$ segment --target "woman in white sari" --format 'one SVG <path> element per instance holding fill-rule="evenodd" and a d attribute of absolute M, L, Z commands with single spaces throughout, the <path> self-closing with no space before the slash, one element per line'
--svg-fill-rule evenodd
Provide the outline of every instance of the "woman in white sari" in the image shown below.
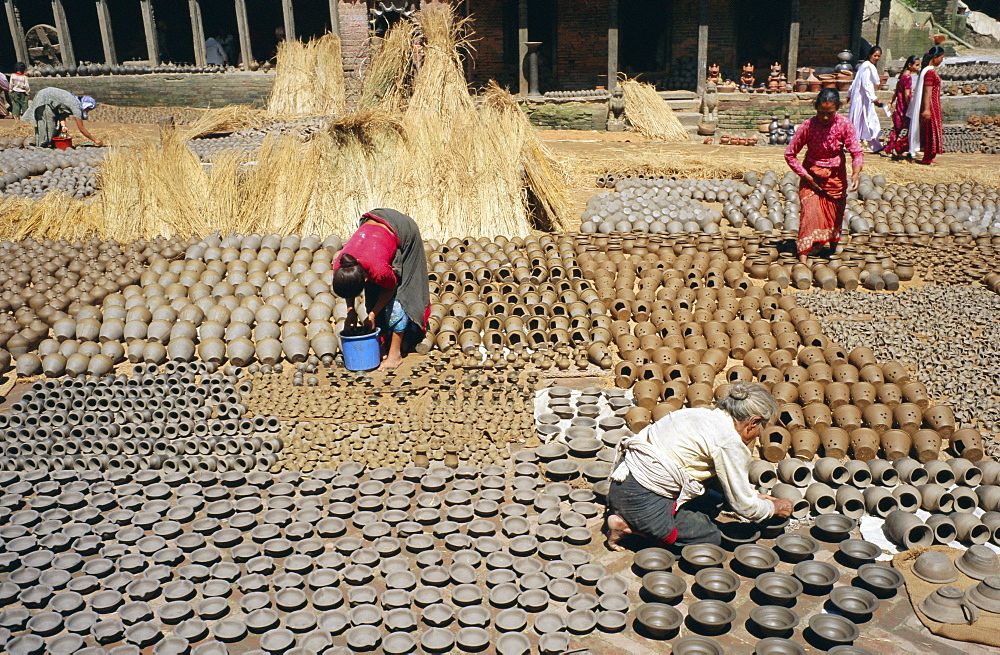
<path fill-rule="evenodd" d="M 859 65 L 849 91 L 849 118 L 855 128 L 859 140 L 868 143 L 874 153 L 882 152 L 883 147 L 879 140 L 881 129 L 879 118 L 876 108 L 884 105 L 877 97 L 877 92 L 880 87 L 880 79 L 876 65 L 882 55 L 882 49 L 878 46 L 873 46 L 869 51 L 867 60 Z"/>

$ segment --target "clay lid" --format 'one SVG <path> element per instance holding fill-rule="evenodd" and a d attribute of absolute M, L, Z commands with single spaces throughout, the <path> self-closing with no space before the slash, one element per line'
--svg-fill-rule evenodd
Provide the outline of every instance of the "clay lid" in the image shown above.
<path fill-rule="evenodd" d="M 963 573 L 976 580 L 983 580 L 987 577 L 1000 574 L 1000 557 L 985 545 L 977 544 L 972 546 L 964 553 L 955 559 L 955 566 Z"/>
<path fill-rule="evenodd" d="M 924 580 L 936 584 L 946 584 L 958 580 L 958 570 L 946 554 L 935 551 L 926 551 L 917 557 L 912 566 L 913 573 Z"/>
<path fill-rule="evenodd" d="M 933 621 L 950 624 L 970 624 L 976 621 L 979 615 L 979 609 L 967 600 L 961 590 L 954 586 L 946 585 L 936 589 L 933 593 L 918 604 L 918 609 Z"/>
<path fill-rule="evenodd" d="M 977 584 L 968 588 L 965 593 L 965 597 L 977 607 L 988 612 L 1000 613 L 1000 576 L 993 575 L 985 578 Z"/>

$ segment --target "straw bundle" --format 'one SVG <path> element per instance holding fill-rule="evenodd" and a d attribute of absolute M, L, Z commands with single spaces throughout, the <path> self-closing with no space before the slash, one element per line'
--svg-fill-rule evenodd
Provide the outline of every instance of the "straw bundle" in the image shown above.
<path fill-rule="evenodd" d="M 272 116 L 297 116 L 334 115 L 342 113 L 346 105 L 346 97 L 340 39 L 335 34 L 327 34 L 320 38 L 306 43 L 295 40 L 286 40 L 279 43 L 274 83 L 267 104 L 267 113 Z"/>
<path fill-rule="evenodd" d="M 400 21 L 381 39 L 375 39 L 372 45 L 373 53 L 365 74 L 356 107 L 362 111 L 378 107 L 388 112 L 402 111 L 409 96 L 409 87 L 414 72 L 413 53 L 413 45 L 416 40 L 416 25 L 410 21 Z"/>
<path fill-rule="evenodd" d="M 648 138 L 660 141 L 681 143 L 690 141 L 690 137 L 670 107 L 657 93 L 652 85 L 624 78 L 620 83 L 626 105 L 625 114 L 630 123 L 642 134 Z"/>
<path fill-rule="evenodd" d="M 444 115 L 459 116 L 472 113 L 475 109 L 464 75 L 463 66 L 458 49 L 466 49 L 470 46 L 463 36 L 468 19 L 456 20 L 453 10 L 447 4 L 428 5 L 419 13 L 418 20 L 423 39 L 419 52 L 421 61 L 413 82 L 413 94 L 409 102 L 409 110 L 431 110 Z"/>
<path fill-rule="evenodd" d="M 212 134 L 238 131 L 242 129 L 261 127 L 263 118 L 261 112 L 246 105 L 229 105 L 219 108 L 205 111 L 191 124 L 180 131 L 181 137 L 185 140 L 200 138 Z"/>

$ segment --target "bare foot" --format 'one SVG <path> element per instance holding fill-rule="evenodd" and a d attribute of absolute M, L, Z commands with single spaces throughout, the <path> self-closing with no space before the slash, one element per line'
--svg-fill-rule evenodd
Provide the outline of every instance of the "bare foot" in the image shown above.
<path fill-rule="evenodd" d="M 633 534 L 631 528 L 617 515 L 611 514 L 607 520 L 607 538 L 606 545 L 610 550 L 620 552 L 626 549 L 618 544 L 623 536 Z"/>
<path fill-rule="evenodd" d="M 394 357 L 390 354 L 384 359 L 380 365 L 378 370 L 383 371 L 391 370 L 399 367 L 402 363 L 402 359 L 399 355 Z"/>

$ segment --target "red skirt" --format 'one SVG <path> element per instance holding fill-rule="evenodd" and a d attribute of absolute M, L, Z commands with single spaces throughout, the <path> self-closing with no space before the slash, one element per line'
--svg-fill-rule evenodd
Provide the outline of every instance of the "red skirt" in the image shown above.
<path fill-rule="evenodd" d="M 821 188 L 822 194 L 806 184 L 804 180 L 800 181 L 800 223 L 797 239 L 797 250 L 799 254 L 807 253 L 824 245 L 836 245 L 841 237 L 846 206 L 846 191 L 848 184 L 846 163 L 842 163 L 840 167 L 833 169 L 811 165 L 806 168 Z"/>

